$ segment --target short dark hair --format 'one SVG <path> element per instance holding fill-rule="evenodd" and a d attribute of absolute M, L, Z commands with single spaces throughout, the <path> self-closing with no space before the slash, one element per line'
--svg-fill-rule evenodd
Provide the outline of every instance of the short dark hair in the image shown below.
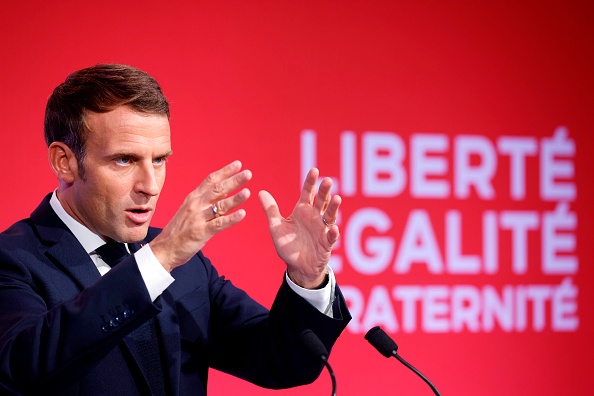
<path fill-rule="evenodd" d="M 69 75 L 64 82 L 55 88 L 46 105 L 44 128 L 45 139 L 48 146 L 53 142 L 63 142 L 73 151 L 84 179 L 84 165 L 86 134 L 87 129 L 84 118 L 87 111 L 102 113 L 108 112 L 120 106 L 125 105 L 138 112 L 170 116 L 169 104 L 156 80 L 145 72 L 130 66 L 118 64 L 100 64 L 74 72 Z"/>

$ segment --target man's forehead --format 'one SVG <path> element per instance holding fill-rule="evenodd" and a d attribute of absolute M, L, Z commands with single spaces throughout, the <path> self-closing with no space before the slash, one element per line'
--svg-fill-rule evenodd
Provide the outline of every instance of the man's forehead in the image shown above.
<path fill-rule="evenodd" d="M 169 120 L 166 115 L 140 112 L 134 110 L 123 106 L 121 106 L 108 112 L 101 113 L 93 112 L 87 112 L 84 117 L 86 128 L 92 132 L 99 130 L 102 132 L 111 131 L 140 131 L 145 130 L 149 132 L 153 131 L 169 132 Z"/>
<path fill-rule="evenodd" d="M 88 112 L 86 117 L 87 138 L 86 136 L 87 146 L 94 145 L 109 147 L 109 151 L 120 150 L 128 151 L 139 146 L 153 147 L 159 151 L 170 151 L 170 132 L 169 121 L 166 115 L 141 113 L 128 108 L 117 108 L 109 112 L 104 113 Z"/>

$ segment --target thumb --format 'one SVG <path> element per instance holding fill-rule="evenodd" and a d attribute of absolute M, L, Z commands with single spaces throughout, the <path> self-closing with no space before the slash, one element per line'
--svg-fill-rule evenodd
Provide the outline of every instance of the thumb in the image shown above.
<path fill-rule="evenodd" d="M 277 204 L 274 198 L 269 192 L 263 190 L 258 193 L 258 197 L 261 205 L 268 219 L 269 225 L 270 228 L 280 225 L 282 218 Z"/>

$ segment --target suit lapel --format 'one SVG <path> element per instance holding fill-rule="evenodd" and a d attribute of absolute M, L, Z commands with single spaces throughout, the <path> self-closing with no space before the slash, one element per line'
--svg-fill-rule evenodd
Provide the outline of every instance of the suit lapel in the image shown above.
<path fill-rule="evenodd" d="M 72 278 L 81 290 L 94 284 L 100 277 L 100 273 L 83 247 L 74 236 L 63 222 L 59 218 L 52 209 L 49 200 L 52 194 L 48 194 L 37 208 L 31 215 L 31 219 L 36 228 L 41 241 L 47 248 L 45 254 L 57 265 L 62 267 L 65 272 Z"/>

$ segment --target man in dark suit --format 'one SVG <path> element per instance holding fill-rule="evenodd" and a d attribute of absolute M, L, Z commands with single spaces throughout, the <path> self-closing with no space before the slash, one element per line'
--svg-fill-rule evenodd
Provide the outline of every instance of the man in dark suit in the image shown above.
<path fill-rule="evenodd" d="M 142 71 L 123 65 L 99 65 L 72 73 L 51 95 L 46 108 L 45 129 L 50 165 L 59 180 L 58 188 L 46 197 L 30 217 L 15 224 L 0 235 L 0 394 L 119 395 L 205 395 L 208 367 L 213 367 L 265 387 L 282 388 L 309 383 L 319 376 L 322 366 L 300 345 L 299 334 L 307 328 L 314 331 L 329 350 L 350 319 L 346 306 L 327 261 L 340 232 L 335 224 L 341 197 L 330 195 L 331 179 L 323 179 L 316 194 L 318 170 L 309 171 L 298 202 L 289 218 L 283 218 L 272 196 L 263 190 L 259 194 L 277 252 L 288 268 L 270 312 L 218 274 L 200 250 L 213 235 L 240 222 L 246 214 L 240 207 L 251 195 L 245 185 L 252 177 L 237 160 L 208 176 L 186 199 L 164 230 L 148 227 L 165 179 L 166 161 L 171 152 L 168 103 L 155 80 Z"/>

